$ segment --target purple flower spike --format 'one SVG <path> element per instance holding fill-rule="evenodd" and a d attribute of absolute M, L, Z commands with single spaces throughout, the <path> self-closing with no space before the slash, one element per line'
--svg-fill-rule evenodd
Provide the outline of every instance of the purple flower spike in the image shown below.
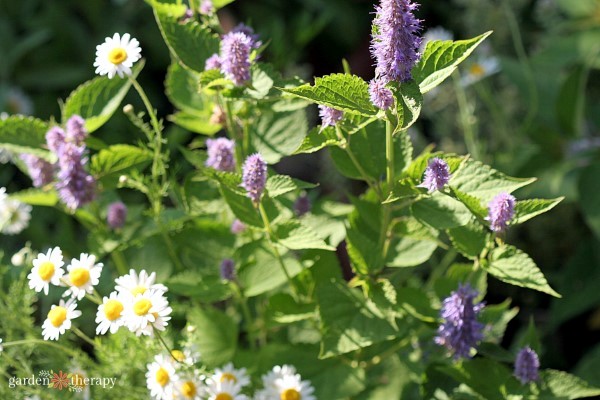
<path fill-rule="evenodd" d="M 220 269 L 220 275 L 222 280 L 231 281 L 235 280 L 235 265 L 234 260 L 230 259 L 225 259 L 221 262 Z"/>
<path fill-rule="evenodd" d="M 330 126 L 334 126 L 342 119 L 344 114 L 343 111 L 338 110 L 328 107 L 324 105 L 318 105 L 319 111 L 319 115 L 322 120 L 322 127 Z"/>
<path fill-rule="evenodd" d="M 245 162 L 242 169 L 242 182 L 241 186 L 247 190 L 247 195 L 254 203 L 258 204 L 265 187 L 267 178 L 267 165 L 260 154 L 256 153 L 248 157 Z"/>
<path fill-rule="evenodd" d="M 87 136 L 88 132 L 85 128 L 85 122 L 83 118 L 78 115 L 74 115 L 70 117 L 66 124 L 66 140 L 73 143 L 78 146 L 83 145 Z"/>
<path fill-rule="evenodd" d="M 377 31 L 373 35 L 371 47 L 371 52 L 376 61 L 376 74 L 387 81 L 391 80 L 401 82 L 411 80 L 411 70 L 416 63 L 420 56 L 418 50 L 421 44 L 421 39 L 417 34 L 420 29 L 420 21 L 413 14 L 418 5 L 409 0 L 381 0 L 380 6 L 376 7 L 376 17 L 374 21 Z"/>
<path fill-rule="evenodd" d="M 417 186 L 427 188 L 429 193 L 431 193 L 437 190 L 441 190 L 448 182 L 450 178 L 450 173 L 448 164 L 443 160 L 439 158 L 434 158 L 429 161 L 428 166 L 425 171 L 423 181 L 421 185 Z"/>
<path fill-rule="evenodd" d="M 33 187 L 41 187 L 53 181 L 54 168 L 51 164 L 44 160 L 33 155 L 27 154 L 22 154 L 20 157 L 26 165 L 28 169 L 29 174 L 33 182 Z"/>
<path fill-rule="evenodd" d="M 236 86 L 241 86 L 250 80 L 250 53 L 252 46 L 252 38 L 241 32 L 231 32 L 223 36 L 221 43 L 221 59 L 222 63 L 221 68 L 222 73 L 229 79 L 231 79 Z"/>
<path fill-rule="evenodd" d="M 206 60 L 205 66 L 205 70 L 220 69 L 221 69 L 222 63 L 221 57 L 217 54 L 214 54 Z"/>
<path fill-rule="evenodd" d="M 309 197 L 305 194 L 301 194 L 296 200 L 294 204 L 294 209 L 295 213 L 298 217 L 302 216 L 307 213 L 310 212 L 311 208 L 311 203 Z"/>
<path fill-rule="evenodd" d="M 233 172 L 235 169 L 235 159 L 234 155 L 235 147 L 235 141 L 224 138 L 219 138 L 217 139 L 210 139 L 206 140 L 208 156 L 208 158 L 205 165 L 220 171 L 224 171 Z"/>
<path fill-rule="evenodd" d="M 516 202 L 515 197 L 507 193 L 500 193 L 492 199 L 488 205 L 488 215 L 485 219 L 490 222 L 490 229 L 495 232 L 503 232 L 514 215 L 514 210 Z"/>
<path fill-rule="evenodd" d="M 538 356 L 536 352 L 527 346 L 520 350 L 516 357 L 514 375 L 520 380 L 522 384 L 530 383 L 539 379 L 539 370 L 540 364 Z"/>
<path fill-rule="evenodd" d="M 371 103 L 382 110 L 386 110 L 392 106 L 394 102 L 392 91 L 385 86 L 386 82 L 382 78 L 378 78 L 370 81 L 369 86 L 369 90 Z"/>
<path fill-rule="evenodd" d="M 107 214 L 107 222 L 111 229 L 118 229 L 124 226 L 126 220 L 127 214 L 127 208 L 125 204 L 119 201 L 111 203 L 108 207 Z"/>
<path fill-rule="evenodd" d="M 49 130 L 46 134 L 46 140 L 48 148 L 54 153 L 58 155 L 60 147 L 65 143 L 66 139 L 66 135 L 64 131 L 59 127 L 55 126 Z"/>
<path fill-rule="evenodd" d="M 240 32 L 245 34 L 252 39 L 252 43 L 251 47 L 256 49 L 263 45 L 262 44 L 262 43 L 259 39 L 260 35 L 256 34 L 253 28 L 244 24 L 245 23 L 240 23 L 232 29 L 232 32 Z"/>
<path fill-rule="evenodd" d="M 484 325 L 477 321 L 477 316 L 484 306 L 482 303 L 472 304 L 478 292 L 467 285 L 460 285 L 459 288 L 443 301 L 441 312 L 441 316 L 445 321 L 438 329 L 438 336 L 434 339 L 437 344 L 444 346 L 452 352 L 455 358 L 463 357 L 467 358 L 471 357 L 471 349 L 476 347 L 483 338 L 483 331 Z"/>
<path fill-rule="evenodd" d="M 239 234 L 246 230 L 246 225 L 238 219 L 235 219 L 232 223 L 230 227 L 230 229 L 231 233 L 235 234 Z"/>
<path fill-rule="evenodd" d="M 59 152 L 59 166 L 58 181 L 56 184 L 61 200 L 66 206 L 72 210 L 76 210 L 83 205 L 92 201 L 95 197 L 95 192 L 96 184 L 94 178 L 88 174 L 84 167 L 88 160 L 84 158 L 85 146 L 77 146 L 73 143 L 68 142 L 62 145 Z"/>

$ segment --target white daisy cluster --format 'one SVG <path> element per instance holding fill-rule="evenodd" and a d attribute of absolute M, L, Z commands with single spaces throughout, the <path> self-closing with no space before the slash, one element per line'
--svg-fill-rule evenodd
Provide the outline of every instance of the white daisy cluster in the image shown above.
<path fill-rule="evenodd" d="M 0 189 L 0 232 L 9 235 L 14 235 L 19 233 L 28 227 L 31 217 L 31 213 L 32 207 L 17 200 L 9 198 L 6 192 L 6 188 L 2 187 Z"/>
<path fill-rule="evenodd" d="M 303 381 L 300 374 L 297 373 L 295 367 L 288 365 L 276 366 L 269 372 L 262 377 L 262 380 L 264 388 L 260 390 L 256 393 L 255 400 L 317 400 L 313 394 L 314 389 L 309 381 Z"/>
<path fill-rule="evenodd" d="M 192 349 L 184 349 L 184 351 L 178 350 L 171 351 L 171 354 L 160 354 L 155 356 L 153 361 L 147 365 L 146 380 L 148 389 L 150 392 L 151 398 L 161 400 L 187 400 L 204 399 L 206 396 L 206 390 L 203 381 L 205 378 L 194 368 L 194 364 L 199 361 L 199 355 Z"/>

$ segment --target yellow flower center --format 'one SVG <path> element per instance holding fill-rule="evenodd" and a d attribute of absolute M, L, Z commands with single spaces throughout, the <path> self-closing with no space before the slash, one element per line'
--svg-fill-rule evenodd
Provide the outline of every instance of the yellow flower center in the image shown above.
<path fill-rule="evenodd" d="M 483 66 L 479 64 L 475 63 L 477 64 L 473 64 L 470 68 L 470 73 L 473 75 L 477 76 L 481 76 L 485 74 L 485 70 Z"/>
<path fill-rule="evenodd" d="M 194 383 L 190 381 L 186 381 L 181 387 L 181 391 L 184 397 L 188 398 L 192 398 L 197 394 L 197 390 L 195 385 Z"/>
<path fill-rule="evenodd" d="M 52 276 L 53 276 L 55 271 L 55 267 L 53 263 L 49 261 L 46 261 L 42 262 L 38 270 L 38 274 L 41 278 L 42 280 L 46 281 L 50 280 Z"/>
<path fill-rule="evenodd" d="M 301 400 L 301 394 L 296 390 L 292 388 L 288 389 L 287 389 L 282 392 L 281 391 L 280 399 L 283 400 Z"/>
<path fill-rule="evenodd" d="M 220 393 L 216 396 L 215 400 L 233 400 L 233 398 L 230 394 L 226 393 Z"/>
<path fill-rule="evenodd" d="M 172 355 L 177 361 L 182 362 L 185 360 L 185 356 L 183 352 L 179 350 L 172 350 L 171 353 Z"/>
<path fill-rule="evenodd" d="M 225 372 L 226 373 L 223 373 L 220 379 L 220 383 L 221 382 L 227 381 L 225 380 L 232 381 L 233 383 L 237 383 L 237 379 L 233 374 Z"/>
<path fill-rule="evenodd" d="M 134 297 L 139 294 L 143 294 L 145 293 L 147 289 L 145 286 L 139 285 L 138 285 L 130 291 Z"/>
<path fill-rule="evenodd" d="M 69 275 L 70 280 L 72 284 L 78 287 L 82 286 L 88 282 L 90 277 L 90 274 L 88 269 L 79 267 L 81 268 L 76 268 L 71 271 Z"/>
<path fill-rule="evenodd" d="M 109 52 L 108 57 L 109 61 L 112 63 L 116 65 L 120 64 L 127 59 L 127 54 L 126 50 L 120 47 L 116 47 Z"/>
<path fill-rule="evenodd" d="M 169 383 L 170 379 L 169 373 L 163 368 L 161 367 L 156 373 L 156 381 L 163 387 Z"/>
<path fill-rule="evenodd" d="M 113 321 L 119 318 L 124 308 L 123 304 L 119 301 L 114 299 L 110 299 L 105 303 L 104 308 L 104 312 L 106 317 L 109 321 Z"/>
<path fill-rule="evenodd" d="M 47 316 L 52 325 L 57 328 L 61 326 L 66 319 L 67 315 L 67 309 L 64 307 L 60 306 L 56 306 L 49 311 L 48 316 Z"/>
<path fill-rule="evenodd" d="M 152 307 L 152 303 L 147 299 L 141 299 L 135 303 L 133 308 L 136 315 L 141 316 L 146 315 L 151 308 Z"/>

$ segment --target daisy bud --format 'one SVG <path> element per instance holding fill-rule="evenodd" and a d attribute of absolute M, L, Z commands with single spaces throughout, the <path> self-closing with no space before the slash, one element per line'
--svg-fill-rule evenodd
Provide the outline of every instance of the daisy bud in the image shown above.
<path fill-rule="evenodd" d="M 53 180 L 54 169 L 52 165 L 46 161 L 40 158 L 30 154 L 22 154 L 20 157 L 26 165 L 30 176 L 33 182 L 33 187 L 41 187 L 49 183 Z"/>
<path fill-rule="evenodd" d="M 490 229 L 495 232 L 503 232 L 514 215 L 514 209 L 516 202 L 515 197 L 507 193 L 500 193 L 492 199 L 488 205 L 488 215 L 485 219 L 490 222 Z"/>
<path fill-rule="evenodd" d="M 371 80 L 369 84 L 369 90 L 371 103 L 382 110 L 386 110 L 392 106 L 394 102 L 392 91 L 385 86 L 386 82 L 380 78 Z"/>
<path fill-rule="evenodd" d="M 376 60 L 376 74 L 388 81 L 394 81 L 403 82 L 411 79 L 411 70 L 416 63 L 420 56 L 418 50 L 421 44 L 421 39 L 417 34 L 420 29 L 420 20 L 416 19 L 413 13 L 418 6 L 410 0 L 381 0 L 380 6 L 376 7 L 376 17 L 374 21 L 376 28 L 372 38 L 371 51 L 372 55 Z"/>
<path fill-rule="evenodd" d="M 422 187 L 427 188 L 429 193 L 431 193 L 437 190 L 441 190 L 448 182 L 450 178 L 449 166 L 445 161 L 439 158 L 434 158 L 429 161 L 428 166 L 425 171 L 423 181 L 418 187 Z"/>
<path fill-rule="evenodd" d="M 221 44 L 221 59 L 222 63 L 221 68 L 222 73 L 229 79 L 233 81 L 236 86 L 241 86 L 250 80 L 250 53 L 252 46 L 252 38 L 241 32 L 231 32 L 223 36 Z"/>
<path fill-rule="evenodd" d="M 330 126 L 334 126 L 342 119 L 344 114 L 343 111 L 334 109 L 323 105 L 318 105 L 319 111 L 319 115 L 322 120 L 322 127 Z"/>
<path fill-rule="evenodd" d="M 111 203 L 108 207 L 107 214 L 107 222 L 111 229 L 116 229 L 120 228 L 124 226 L 127 214 L 127 208 L 125 204 L 119 201 Z"/>
<path fill-rule="evenodd" d="M 252 199 L 253 202 L 257 204 L 259 202 L 265 187 L 267 178 L 267 165 L 260 154 L 256 153 L 248 157 L 243 165 L 242 174 L 242 182 L 241 186 L 247 190 L 247 196 Z"/>
<path fill-rule="evenodd" d="M 514 375 L 524 384 L 539 380 L 539 372 L 540 362 L 537 353 L 529 347 L 524 347 L 519 352 L 516 358 L 514 371 Z"/>
<path fill-rule="evenodd" d="M 235 148 L 235 141 L 224 138 L 220 138 L 216 139 L 206 139 L 208 158 L 205 165 L 220 171 L 224 171 L 233 172 L 235 169 L 235 158 L 234 154 Z"/>

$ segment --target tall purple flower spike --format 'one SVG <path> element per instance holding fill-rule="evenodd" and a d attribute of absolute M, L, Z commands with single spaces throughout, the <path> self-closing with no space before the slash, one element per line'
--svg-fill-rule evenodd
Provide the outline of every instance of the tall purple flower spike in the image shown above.
<path fill-rule="evenodd" d="M 517 355 L 515 362 L 514 375 L 520 380 L 522 384 L 530 383 L 539 379 L 539 370 L 540 364 L 538 354 L 528 346 L 521 349 Z"/>
<path fill-rule="evenodd" d="M 56 185 L 60 198 L 65 205 L 72 210 L 76 210 L 83 205 L 92 201 L 95 197 L 96 182 L 94 178 L 84 169 L 88 159 L 84 157 L 85 146 L 76 146 L 74 143 L 68 142 L 61 147 L 58 155 L 59 159 L 59 172 L 57 176 L 58 179 Z"/>
<path fill-rule="evenodd" d="M 411 70 L 421 56 L 418 51 L 422 40 L 418 35 L 421 21 L 414 16 L 413 12 L 417 9 L 418 5 L 409 0 L 381 0 L 380 6 L 376 7 L 375 32 L 372 37 L 371 52 L 376 61 L 376 75 L 387 81 L 394 81 L 403 82 L 411 79 Z"/>
<path fill-rule="evenodd" d="M 224 171 L 233 172 L 235 169 L 235 157 L 234 153 L 235 149 L 235 142 L 226 138 L 219 138 L 215 139 L 206 139 L 208 158 L 206 161 L 205 165 L 220 171 Z"/>
<path fill-rule="evenodd" d="M 255 203 L 259 203 L 260 199 L 265 187 L 267 178 L 267 165 L 266 163 L 260 154 L 256 153 L 248 157 L 245 162 L 242 169 L 242 182 L 241 186 L 246 189 L 248 197 Z"/>
<path fill-rule="evenodd" d="M 241 86 L 250 80 L 250 54 L 253 42 L 252 38 L 243 32 L 231 32 L 223 36 L 221 43 L 221 72 L 237 86 Z"/>
<path fill-rule="evenodd" d="M 474 299 L 479 293 L 468 285 L 461 286 L 442 302 L 441 316 L 444 320 L 443 324 L 438 328 L 438 334 L 435 339 L 436 344 L 444 346 L 452 352 L 455 358 L 467 358 L 471 357 L 471 349 L 476 348 L 478 344 L 483 338 L 483 331 L 484 325 L 477 321 L 477 316 L 484 306 L 482 303 L 474 304 Z"/>
<path fill-rule="evenodd" d="M 515 197 L 507 193 L 503 192 L 493 198 L 488 205 L 488 215 L 485 219 L 490 222 L 490 229 L 495 232 L 501 232 L 505 231 L 510 221 L 514 215 L 514 210 L 516 203 Z"/>
<path fill-rule="evenodd" d="M 450 172 L 448 164 L 443 160 L 439 158 L 432 158 L 429 162 L 424 174 L 424 176 L 422 184 L 417 186 L 427 188 L 429 193 L 431 193 L 437 190 L 441 190 L 449 181 L 450 177 Z"/>
<path fill-rule="evenodd" d="M 222 280 L 231 281 L 235 280 L 235 265 L 234 260 L 228 258 L 223 260 L 222 261 L 220 265 L 220 276 Z"/>
<path fill-rule="evenodd" d="M 22 154 L 20 157 L 26 165 L 34 187 L 41 187 L 53 181 L 54 168 L 51 164 L 44 160 L 40 158 L 30 154 Z"/>

